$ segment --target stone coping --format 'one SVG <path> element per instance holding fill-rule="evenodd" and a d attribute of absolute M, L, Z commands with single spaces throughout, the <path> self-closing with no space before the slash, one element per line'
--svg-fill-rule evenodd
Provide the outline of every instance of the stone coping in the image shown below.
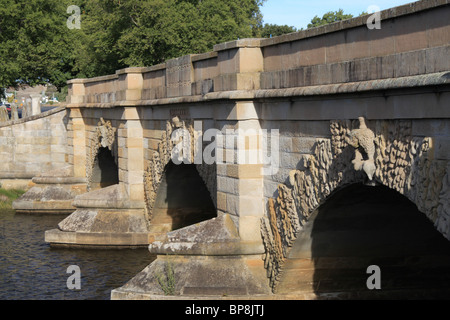
<path fill-rule="evenodd" d="M 61 200 L 59 201 L 53 200 L 46 202 L 32 201 L 22 200 L 18 199 L 13 202 L 13 209 L 18 213 L 22 213 L 34 215 L 44 214 L 47 215 L 69 215 L 77 209 L 73 207 L 72 208 L 70 200 Z"/>
<path fill-rule="evenodd" d="M 216 58 L 218 57 L 218 53 L 214 51 L 210 51 L 212 52 L 208 52 L 199 54 L 195 54 L 191 56 L 191 61 L 193 62 L 210 59 Z"/>
<path fill-rule="evenodd" d="M 101 76 L 90 78 L 80 78 L 74 79 L 67 81 L 67 84 L 85 84 L 94 82 L 109 81 L 118 79 L 118 72 L 122 70 L 118 70 L 117 72 L 116 70 L 116 74 Z"/>
<path fill-rule="evenodd" d="M 30 180 L 37 176 L 40 173 L 36 172 L 30 172 L 32 173 L 24 172 L 14 172 L 8 171 L 10 172 L 0 172 L 0 179 L 25 179 Z"/>
<path fill-rule="evenodd" d="M 239 39 L 215 45 L 213 51 L 221 51 L 235 48 L 252 47 L 264 47 L 300 40 L 343 30 L 366 25 L 369 14 L 367 15 L 340 21 L 326 25 L 299 31 L 270 38 L 257 38 Z M 381 20 L 391 19 L 410 14 L 450 4 L 450 0 L 422 0 L 395 7 L 380 11 Z"/>
<path fill-rule="evenodd" d="M 260 45 L 262 47 L 280 44 L 281 43 L 294 41 L 313 37 L 329 33 L 366 25 L 368 16 L 366 15 L 345 20 L 326 25 L 308 29 L 275 37 L 268 39 L 262 39 Z M 450 0 L 422 0 L 395 7 L 380 11 L 381 20 L 391 19 L 402 16 L 450 4 Z"/>
<path fill-rule="evenodd" d="M 333 84 L 277 89 L 243 90 L 214 92 L 203 95 L 155 99 L 151 100 L 121 101 L 110 103 L 87 103 L 67 104 L 66 108 L 108 108 L 138 106 L 151 106 L 175 104 L 203 102 L 214 100 L 250 100 L 257 99 L 278 98 L 312 96 L 369 92 L 374 91 L 399 89 L 430 86 L 450 85 L 450 71 L 443 72 L 395 78 L 381 79 L 365 81 Z"/>
<path fill-rule="evenodd" d="M 213 50 L 218 51 L 229 50 L 234 48 L 257 47 L 263 47 L 310 38 L 347 29 L 353 28 L 366 25 L 369 14 L 362 16 L 353 18 L 317 27 L 299 31 L 270 38 L 255 38 L 239 39 L 215 45 Z M 422 0 L 395 7 L 380 11 L 381 20 L 391 19 L 410 14 L 450 4 L 450 0 Z"/>
<path fill-rule="evenodd" d="M 215 45 L 214 44 L 213 51 L 219 52 L 220 51 L 228 50 L 236 48 L 257 48 L 261 47 L 261 42 L 264 38 L 247 38 L 243 39 L 240 39 L 227 42 Z"/>
<path fill-rule="evenodd" d="M 61 177 L 53 176 L 55 177 L 49 176 L 35 176 L 32 178 L 32 182 L 38 184 L 85 184 L 87 183 L 87 179 L 83 177 Z"/>
<path fill-rule="evenodd" d="M 45 242 L 50 244 L 53 247 L 83 248 L 84 249 L 88 248 L 95 249 L 117 249 L 140 248 L 144 248 L 148 247 L 148 233 L 144 232 L 139 233 L 135 232 L 126 233 L 122 232 L 113 233 L 109 232 L 68 232 L 57 229 L 53 229 L 45 231 Z"/>
<path fill-rule="evenodd" d="M 5 122 L 1 122 L 0 124 L 0 128 L 1 128 L 13 125 L 25 123 L 25 122 L 37 120 L 60 112 L 65 110 L 67 106 L 61 102 L 61 106 L 55 108 L 41 113 L 16 120 Z"/>

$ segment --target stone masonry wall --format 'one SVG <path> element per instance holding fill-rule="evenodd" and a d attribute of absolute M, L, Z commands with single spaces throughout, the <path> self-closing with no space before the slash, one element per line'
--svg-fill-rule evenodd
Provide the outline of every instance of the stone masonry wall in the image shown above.
<path fill-rule="evenodd" d="M 47 112 L 34 116 L 14 121 L 0 125 L 0 178 L 22 178 L 29 179 L 44 172 L 62 168 L 68 164 L 68 139 L 67 130 L 68 120 L 66 108 L 57 108 Z"/>

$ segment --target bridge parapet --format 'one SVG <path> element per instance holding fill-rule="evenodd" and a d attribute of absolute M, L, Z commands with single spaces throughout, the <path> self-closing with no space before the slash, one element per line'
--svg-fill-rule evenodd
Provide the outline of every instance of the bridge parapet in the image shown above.
<path fill-rule="evenodd" d="M 359 17 L 320 27 L 268 39 L 241 39 L 215 45 L 213 51 L 201 54 L 194 54 L 172 59 L 151 67 L 119 69 L 115 74 L 89 79 L 77 79 L 69 81 L 69 106 L 106 107 L 135 104 L 150 100 L 192 96 L 215 97 L 207 94 L 234 91 L 268 90 L 378 80 L 436 73 L 449 70 L 450 38 L 450 27 L 447 20 L 450 13 L 449 0 L 420 1 L 380 12 L 381 29 L 369 29 L 366 24 L 368 16 Z"/>

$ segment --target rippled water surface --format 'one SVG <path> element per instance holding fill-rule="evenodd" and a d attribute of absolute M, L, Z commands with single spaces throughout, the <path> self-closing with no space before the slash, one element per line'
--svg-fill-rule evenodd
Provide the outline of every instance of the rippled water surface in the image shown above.
<path fill-rule="evenodd" d="M 37 299 L 41 300 L 70 299 L 86 299 L 101 300 L 110 299 L 111 290 L 120 287 L 148 265 L 155 257 L 151 256 L 147 249 L 100 250 L 51 248 L 44 240 L 45 230 L 54 229 L 65 216 L 45 215 L 32 215 L 16 214 L 12 211 L 0 210 L 0 300 L 8 300 Z M 72 274 L 67 272 L 67 268 L 71 265 L 79 265 L 81 272 L 81 290 L 68 290 L 67 285 L 67 280 Z"/>

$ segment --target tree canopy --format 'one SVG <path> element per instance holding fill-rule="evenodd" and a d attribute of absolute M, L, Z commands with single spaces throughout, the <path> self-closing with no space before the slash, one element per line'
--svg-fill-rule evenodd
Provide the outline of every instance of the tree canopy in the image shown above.
<path fill-rule="evenodd" d="M 50 83 L 60 88 L 64 87 L 68 79 L 80 77 L 91 77 L 114 73 L 118 69 L 130 66 L 149 66 L 181 55 L 210 51 L 215 44 L 240 38 L 259 37 L 262 29 L 262 16 L 260 8 L 264 0 L 80 0 L 4 0 L 0 9 L 0 88 L 26 84 L 32 85 Z M 68 29 L 67 21 L 71 14 L 66 11 L 71 4 L 80 7 L 80 29 Z"/>
<path fill-rule="evenodd" d="M 293 26 L 283 25 L 269 24 L 265 24 L 261 32 L 261 37 L 266 38 L 268 38 L 278 36 L 289 33 L 295 32 L 298 30 Z"/>
<path fill-rule="evenodd" d="M 34 0 L 4 0 L 0 8 L 0 87 L 6 87 L 21 83 L 33 85 L 40 83 L 50 82 L 59 87 L 63 86 L 68 78 L 74 75 L 72 69 L 75 61 L 74 48 L 76 44 L 77 32 L 73 33 L 66 27 L 66 19 L 65 14 L 68 0 L 48 0 L 44 1 Z"/>
<path fill-rule="evenodd" d="M 242 38 L 276 36 L 297 31 L 295 27 L 284 25 L 264 24 L 260 8 L 265 0 L 3 0 L 0 10 L 0 89 L 21 84 L 53 84 L 60 90 L 66 86 L 67 79 L 91 77 L 114 73 L 118 69 L 133 66 L 150 66 L 179 56 L 210 51 L 215 44 Z M 322 18 L 315 16 L 308 27 L 321 25 L 353 17 L 340 11 L 326 13 Z M 69 28 L 67 22 L 71 14 L 67 9 L 72 5 L 76 5 L 80 10 L 80 28 Z"/>
<path fill-rule="evenodd" d="M 308 24 L 307 28 L 312 28 L 320 26 L 325 25 L 344 20 L 348 19 L 353 18 L 353 14 L 345 14 L 342 9 L 337 10 L 339 11 L 330 11 L 326 13 L 320 19 L 320 17 L 316 15 L 311 21 L 312 22 Z M 364 12 L 359 15 L 361 15 L 368 14 Z"/>

